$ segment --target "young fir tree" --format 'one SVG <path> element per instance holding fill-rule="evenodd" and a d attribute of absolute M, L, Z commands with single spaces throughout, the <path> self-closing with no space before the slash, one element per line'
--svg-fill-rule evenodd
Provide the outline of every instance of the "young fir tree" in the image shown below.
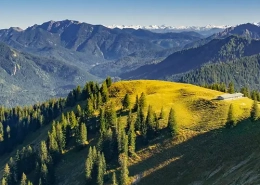
<path fill-rule="evenodd" d="M 120 162 L 121 169 L 120 172 L 120 185 L 128 185 L 129 183 L 129 174 L 128 167 L 128 163 L 127 159 L 128 160 L 127 156 L 123 155 L 121 155 Z"/>
<path fill-rule="evenodd" d="M 124 110 L 129 109 L 130 109 L 131 105 L 129 94 L 126 94 L 123 99 L 122 101 L 122 105 Z"/>
<path fill-rule="evenodd" d="M 144 109 L 147 105 L 146 99 L 146 95 L 142 92 L 139 100 L 139 106 L 141 110 L 145 110 Z"/>
<path fill-rule="evenodd" d="M 117 173 L 113 172 L 112 177 L 112 185 L 118 185 L 117 180 L 116 174 Z"/>
<path fill-rule="evenodd" d="M 105 118 L 105 114 L 104 109 L 103 110 L 101 107 L 99 116 L 100 128 L 100 133 L 101 135 L 105 133 L 108 128 L 107 127 Z"/>
<path fill-rule="evenodd" d="M 156 113 L 154 111 L 154 115 L 155 129 L 155 134 L 158 134 L 160 129 L 160 123 Z"/>
<path fill-rule="evenodd" d="M 147 131 L 147 136 L 148 140 L 151 139 L 153 139 L 155 132 L 155 125 L 153 111 L 151 106 L 149 105 L 146 119 Z"/>
<path fill-rule="evenodd" d="M 3 175 L 3 179 L 4 177 L 5 181 L 7 184 L 11 184 L 11 179 L 12 181 L 11 176 L 10 168 L 8 164 L 6 164 L 4 168 Z"/>
<path fill-rule="evenodd" d="M 130 127 L 128 132 L 129 144 L 129 148 L 128 146 L 129 150 L 129 155 L 132 156 L 135 154 L 136 137 L 135 128 L 135 126 L 133 120 L 130 125 Z"/>
<path fill-rule="evenodd" d="M 86 162 L 85 163 L 85 173 L 86 179 L 88 182 L 91 178 L 91 172 L 93 168 L 94 163 L 93 152 L 92 147 L 90 147 L 89 150 Z"/>
<path fill-rule="evenodd" d="M 77 130 L 79 130 L 77 134 L 77 135 L 76 139 L 77 145 L 82 147 L 86 145 L 87 139 L 87 128 L 85 124 L 83 123 L 81 123 L 79 127 L 81 127 Z"/>
<path fill-rule="evenodd" d="M 228 93 L 233 94 L 235 91 L 234 87 L 234 83 L 232 82 L 230 82 L 228 88 Z"/>
<path fill-rule="evenodd" d="M 136 98 L 133 110 L 134 112 L 138 111 L 139 105 L 139 98 L 137 94 L 136 97 Z"/>
<path fill-rule="evenodd" d="M 4 141 L 4 132 L 3 125 L 0 121 L 0 142 Z"/>
<path fill-rule="evenodd" d="M 259 120 L 260 116 L 260 110 L 258 104 L 259 103 L 255 100 L 252 106 L 251 111 L 251 119 L 252 121 L 256 121 Z"/>
<path fill-rule="evenodd" d="M 101 89 L 102 101 L 104 103 L 106 103 L 107 102 L 109 98 L 109 94 L 107 84 L 105 81 L 102 85 Z"/>
<path fill-rule="evenodd" d="M 20 185 L 27 185 L 27 178 L 25 174 L 23 172 L 21 180 Z"/>
<path fill-rule="evenodd" d="M 234 108 L 232 103 L 229 107 L 227 120 L 226 125 L 227 129 L 228 128 L 235 126 L 236 123 L 234 115 Z"/>
<path fill-rule="evenodd" d="M 63 153 L 63 149 L 64 150 L 66 145 L 66 141 L 63 131 L 62 126 L 61 124 L 57 124 L 56 127 L 56 133 L 57 141 L 59 148 L 60 153 Z"/>
<path fill-rule="evenodd" d="M 169 113 L 168 122 L 168 123 L 167 127 L 173 137 L 174 136 L 178 133 L 177 123 L 176 121 L 175 110 L 174 112 L 173 108 L 171 108 Z"/>
<path fill-rule="evenodd" d="M 5 177 L 3 177 L 1 183 L 1 185 L 8 185 L 8 183 Z"/>
<path fill-rule="evenodd" d="M 98 162 L 96 163 L 98 163 L 98 167 L 97 180 L 97 184 L 99 185 L 103 185 L 104 183 L 104 176 L 106 172 L 106 164 L 105 159 L 103 154 L 99 154 L 98 158 Z"/>

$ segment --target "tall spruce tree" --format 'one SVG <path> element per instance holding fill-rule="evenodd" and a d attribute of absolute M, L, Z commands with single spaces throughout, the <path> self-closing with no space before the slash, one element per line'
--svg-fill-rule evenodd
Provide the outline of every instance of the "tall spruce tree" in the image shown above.
<path fill-rule="evenodd" d="M 141 110 L 145 110 L 144 109 L 147 105 L 146 99 L 146 95 L 142 92 L 139 100 L 139 106 Z"/>
<path fill-rule="evenodd" d="M 175 110 L 174 112 L 173 108 L 171 108 L 169 113 L 168 122 L 168 123 L 167 127 L 173 137 L 174 136 L 178 133 L 177 123 L 176 121 Z"/>
<path fill-rule="evenodd" d="M 112 185 L 118 185 L 117 180 L 116 174 L 117 173 L 113 172 L 112 177 Z"/>
<path fill-rule="evenodd" d="M 133 156 L 135 153 L 136 143 L 136 139 L 135 126 L 133 120 L 130 125 L 129 132 L 128 130 L 129 145 L 129 152 L 130 156 Z"/>
<path fill-rule="evenodd" d="M 260 110 L 258 104 L 259 103 L 255 100 L 252 106 L 251 111 L 251 119 L 252 121 L 256 121 L 259 120 L 260 116 Z"/>
<path fill-rule="evenodd" d="M 120 172 L 120 185 L 128 185 L 129 183 L 129 174 L 128 167 L 128 163 L 127 159 L 128 160 L 127 156 L 123 155 L 121 155 L 120 162 L 121 169 Z"/>
<path fill-rule="evenodd" d="M 226 123 L 226 127 L 230 128 L 231 127 L 235 126 L 236 122 L 234 115 L 234 109 L 233 104 L 230 104 L 228 112 L 227 122 Z"/>
<path fill-rule="evenodd" d="M 86 145 L 87 139 L 87 128 L 85 124 L 83 123 L 81 123 L 79 127 L 80 127 L 78 130 L 78 132 L 76 138 L 77 145 L 82 147 Z"/>
<path fill-rule="evenodd" d="M 147 135 L 148 139 L 153 139 L 155 132 L 155 125 L 153 111 L 151 106 L 149 105 L 146 119 L 147 131 Z"/>
<path fill-rule="evenodd" d="M 20 185 L 27 185 L 27 178 L 25 174 L 23 172 L 21 180 Z"/>
<path fill-rule="evenodd" d="M 126 94 L 123 99 L 122 102 L 123 109 L 126 109 L 124 110 L 129 109 L 130 109 L 131 104 L 129 94 Z"/>
<path fill-rule="evenodd" d="M 232 82 L 230 82 L 228 88 L 228 93 L 229 93 L 233 94 L 235 91 L 234 87 L 234 83 Z"/>

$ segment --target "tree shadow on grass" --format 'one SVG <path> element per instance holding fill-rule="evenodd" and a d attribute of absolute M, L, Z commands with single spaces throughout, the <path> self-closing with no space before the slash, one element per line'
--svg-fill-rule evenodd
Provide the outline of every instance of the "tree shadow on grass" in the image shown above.
<path fill-rule="evenodd" d="M 222 177 L 223 181 L 215 184 L 230 184 L 231 182 L 238 181 L 240 177 L 234 175 L 231 171 L 229 175 L 227 172 L 242 161 L 247 160 L 253 153 L 259 151 L 260 135 L 260 123 L 252 123 L 248 120 L 243 120 L 235 127 L 231 129 L 223 128 L 210 131 L 196 136 L 182 143 L 170 146 L 166 149 L 159 150 L 150 157 L 134 165 L 129 167 L 130 175 L 133 176 L 143 176 L 138 184 L 195 184 L 195 182 L 199 182 L 201 184 L 212 184 L 217 181 L 217 177 Z M 163 141 L 159 140 L 161 146 L 166 145 L 173 139 L 167 139 Z M 155 152 L 152 149 L 151 152 Z"/>

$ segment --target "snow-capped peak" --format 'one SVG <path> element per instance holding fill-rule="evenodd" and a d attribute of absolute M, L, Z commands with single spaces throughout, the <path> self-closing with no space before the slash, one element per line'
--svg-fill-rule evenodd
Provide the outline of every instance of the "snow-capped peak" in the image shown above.
<path fill-rule="evenodd" d="M 199 31 L 213 29 L 213 28 L 224 29 L 230 27 L 229 25 L 219 25 L 221 26 L 212 25 L 208 24 L 210 25 L 202 26 L 177 26 L 177 27 L 175 26 L 161 25 L 162 26 L 154 25 L 143 26 L 139 25 L 111 25 L 106 27 L 111 28 L 117 28 L 122 29 L 126 28 L 139 29 L 156 30 L 155 29 L 174 30 L 197 30 Z"/>

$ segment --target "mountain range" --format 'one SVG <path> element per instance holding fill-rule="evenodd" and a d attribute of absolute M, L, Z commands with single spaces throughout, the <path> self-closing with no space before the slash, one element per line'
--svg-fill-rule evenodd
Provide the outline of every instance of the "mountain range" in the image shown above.
<path fill-rule="evenodd" d="M 231 62 L 236 59 L 243 57 L 255 55 L 259 53 L 259 47 L 260 29 L 259 24 L 251 24 L 249 23 L 227 28 L 225 27 L 207 26 L 203 28 L 185 27 L 186 32 L 173 32 L 157 33 L 154 31 L 150 31 L 145 27 L 138 27 L 128 28 L 124 27 L 111 29 L 101 25 L 93 25 L 70 20 L 52 21 L 46 22 L 40 25 L 34 25 L 24 30 L 16 27 L 0 30 L 0 41 L 3 48 L 8 48 L 11 52 L 1 52 L 3 60 L 7 65 L 0 65 L 0 70 L 6 71 L 3 80 L 0 84 L 5 87 L 7 83 L 10 87 L 2 88 L 3 97 L 1 101 L 4 105 L 11 106 L 19 104 L 25 105 L 27 101 L 23 100 L 19 101 L 19 93 L 28 92 L 35 94 L 34 90 L 30 91 L 28 84 L 32 84 L 37 83 L 39 92 L 39 96 L 34 96 L 34 98 L 28 98 L 28 104 L 43 100 L 50 97 L 61 96 L 67 93 L 66 88 L 55 88 L 59 83 L 58 87 L 74 87 L 77 85 L 83 85 L 85 81 L 93 80 L 97 81 L 108 76 L 118 79 L 165 79 L 177 81 L 181 80 L 184 75 L 194 70 L 198 70 L 207 63 Z M 23 66 L 27 65 L 28 73 L 25 70 L 22 74 L 25 76 L 31 74 L 30 81 L 24 81 L 20 78 L 14 79 L 19 73 L 11 75 L 16 65 L 16 71 L 19 65 L 23 67 L 19 69 L 24 70 Z M 199 30 L 221 29 L 221 31 L 207 37 L 194 31 L 187 31 L 191 28 Z M 54 84 L 47 87 L 48 94 L 40 90 L 46 87 L 40 84 L 48 84 L 47 79 Z M 37 71 L 44 71 L 45 75 L 37 75 L 33 66 L 37 65 Z M 65 66 L 59 75 L 54 72 L 59 66 Z M 17 53 L 21 58 L 14 58 L 12 52 Z M 11 99 L 16 96 L 12 103 L 3 100 L 7 99 Z M 64 77 L 63 74 L 68 73 L 72 78 Z M 153 29 L 170 28 L 165 26 L 157 27 Z M 10 94 L 11 91 L 16 93 L 15 96 Z M 254 84 L 249 84 L 249 86 L 258 87 Z M 11 85 L 16 88 L 10 89 Z M 24 65 L 20 65 L 22 60 Z M 55 70 L 45 70 L 54 68 Z M 74 71 L 72 75 L 70 69 Z M 20 89 L 26 89 L 22 92 Z M 46 75 L 50 77 L 45 78 Z M 19 89 L 15 91 L 12 89 Z"/>
<path fill-rule="evenodd" d="M 154 32 L 160 33 L 173 32 L 181 32 L 194 31 L 201 34 L 205 36 L 208 36 L 221 31 L 231 26 L 225 25 L 218 26 L 214 25 L 198 26 L 178 26 L 180 27 L 165 25 L 151 25 L 147 26 L 135 25 L 112 25 L 106 27 L 114 29 L 115 28 L 123 29 L 128 28 L 137 29 L 141 29 L 148 30 Z"/>

